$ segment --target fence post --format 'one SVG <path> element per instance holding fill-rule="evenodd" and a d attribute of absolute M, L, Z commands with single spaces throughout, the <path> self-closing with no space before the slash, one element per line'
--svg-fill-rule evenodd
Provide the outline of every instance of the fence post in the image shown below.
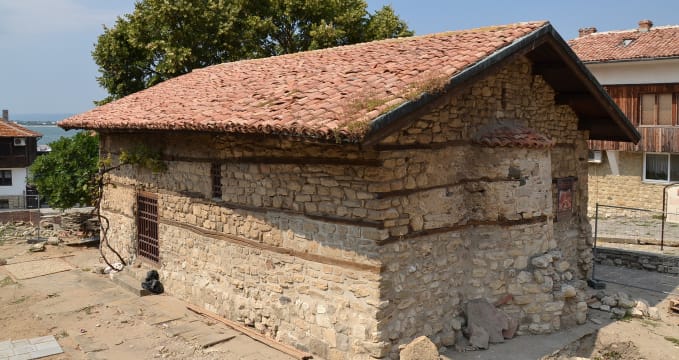
<path fill-rule="evenodd" d="M 670 184 L 663 187 L 663 199 L 661 219 L 661 235 L 660 248 L 661 252 L 663 251 L 664 239 L 664 234 L 666 217 L 667 209 L 666 205 L 667 199 L 667 188 L 673 184 Z"/>
<path fill-rule="evenodd" d="M 598 218 L 599 208 L 599 204 L 597 201 L 595 209 L 594 237 L 593 241 L 594 243 L 593 251 L 592 276 L 592 280 L 596 280 L 595 273 L 596 260 L 597 250 Z"/>

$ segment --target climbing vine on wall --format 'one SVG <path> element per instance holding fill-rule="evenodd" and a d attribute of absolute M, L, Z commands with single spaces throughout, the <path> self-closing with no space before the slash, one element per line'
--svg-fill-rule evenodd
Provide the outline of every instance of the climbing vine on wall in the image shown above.
<path fill-rule="evenodd" d="M 127 264 L 118 251 L 111 246 L 108 240 L 108 233 L 110 226 L 110 222 L 108 218 L 101 214 L 101 204 L 104 192 L 104 187 L 108 184 L 106 174 L 127 165 L 148 169 L 155 173 L 165 172 L 167 169 L 167 165 L 161 158 L 161 152 L 143 145 L 139 145 L 129 150 L 120 152 L 117 165 L 113 165 L 113 159 L 110 153 L 99 161 L 99 172 L 95 178 L 97 194 L 95 198 L 94 213 L 97 217 L 101 225 L 100 253 L 102 258 L 107 265 L 113 269 L 120 270 Z M 104 253 L 104 245 L 116 256 L 119 261 L 120 266 L 111 262 Z"/>

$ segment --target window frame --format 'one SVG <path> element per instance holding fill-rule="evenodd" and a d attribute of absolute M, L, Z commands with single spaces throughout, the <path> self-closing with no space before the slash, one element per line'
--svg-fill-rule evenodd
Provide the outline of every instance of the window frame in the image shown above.
<path fill-rule="evenodd" d="M 638 96 L 638 126 L 643 127 L 645 126 L 650 127 L 663 127 L 678 126 L 679 124 L 677 105 L 679 94 L 672 92 L 640 92 Z M 660 120 L 660 99 L 662 95 L 670 95 L 670 124 L 659 124 Z M 644 123 L 644 102 L 643 100 L 645 96 L 653 96 L 654 100 L 653 107 L 653 116 L 652 123 Z"/>
<path fill-rule="evenodd" d="M 0 169 L 0 186 L 12 186 L 13 181 L 12 176 L 12 170 L 2 169 Z M 9 174 L 9 177 L 4 175 Z"/>
<path fill-rule="evenodd" d="M 675 153 L 659 152 L 643 152 L 642 173 L 642 181 L 646 183 L 668 184 L 671 183 L 679 183 L 679 177 L 675 180 L 671 180 L 672 173 L 672 169 L 671 165 L 672 161 L 672 156 L 679 158 L 679 154 Z M 656 155 L 665 155 L 667 160 L 666 161 L 667 178 L 665 180 L 653 179 L 649 179 L 646 177 L 647 171 L 647 154 Z"/>

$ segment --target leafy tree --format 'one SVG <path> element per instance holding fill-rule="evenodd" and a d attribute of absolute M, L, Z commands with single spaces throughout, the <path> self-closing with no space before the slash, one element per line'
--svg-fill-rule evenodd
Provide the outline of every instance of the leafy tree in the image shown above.
<path fill-rule="evenodd" d="M 49 144 L 53 150 L 49 153 L 38 157 L 31 166 L 29 183 L 35 185 L 39 193 L 49 199 L 49 204 L 54 207 L 63 209 L 72 207 L 78 204 L 83 205 L 93 205 L 96 194 L 96 185 L 93 180 L 98 172 L 98 159 L 99 141 L 98 136 L 91 135 L 87 132 L 80 132 L 71 138 L 63 137 Z"/>
<path fill-rule="evenodd" d="M 276 55 L 395 37 L 412 35 L 405 22 L 396 15 L 391 7 L 386 6 L 372 14 L 367 11 L 367 3 L 363 0 L 142 0 L 136 4 L 133 13 L 119 17 L 112 28 L 104 27 L 104 33 L 99 37 L 92 54 L 101 74 L 97 82 L 109 92 L 108 97 L 97 103 L 101 104 L 120 98 L 168 79 L 189 72 L 193 69 L 230 61 Z"/>

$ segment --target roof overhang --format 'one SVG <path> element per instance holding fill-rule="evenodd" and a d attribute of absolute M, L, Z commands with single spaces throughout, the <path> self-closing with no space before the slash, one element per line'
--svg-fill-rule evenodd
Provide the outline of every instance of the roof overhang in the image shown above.
<path fill-rule="evenodd" d="M 521 56 L 525 56 L 533 63 L 533 73 L 541 76 L 555 90 L 555 103 L 570 106 L 578 118 L 578 130 L 589 130 L 589 139 L 631 142 L 637 143 L 641 137 L 639 133 L 599 83 L 566 43 L 550 24 L 546 25 L 523 37 L 453 76 L 445 86 L 443 91 L 437 94 L 425 94 L 416 100 L 405 103 L 395 109 L 380 116 L 372 121 L 370 130 L 363 141 L 363 145 L 371 145 L 376 143 L 415 120 L 437 106 L 441 105 L 444 100 L 444 94 L 451 94 L 465 89 L 468 85 L 506 65 Z"/>

